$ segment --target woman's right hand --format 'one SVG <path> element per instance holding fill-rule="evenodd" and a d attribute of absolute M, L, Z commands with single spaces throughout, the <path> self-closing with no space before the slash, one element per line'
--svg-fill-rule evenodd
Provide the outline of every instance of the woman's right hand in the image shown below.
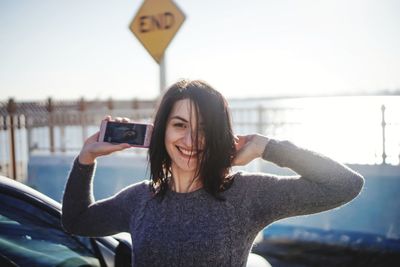
<path fill-rule="evenodd" d="M 86 139 L 79 155 L 79 162 L 86 165 L 93 164 L 97 157 L 107 155 L 117 151 L 120 151 L 131 147 L 128 143 L 117 144 L 113 144 L 106 142 L 102 142 L 98 141 L 99 136 L 100 132 L 99 131 L 94 134 Z M 125 119 L 117 118 L 114 120 L 118 121 L 129 122 L 129 119 L 123 118 Z M 111 120 L 111 116 L 107 116 L 104 120 Z"/>

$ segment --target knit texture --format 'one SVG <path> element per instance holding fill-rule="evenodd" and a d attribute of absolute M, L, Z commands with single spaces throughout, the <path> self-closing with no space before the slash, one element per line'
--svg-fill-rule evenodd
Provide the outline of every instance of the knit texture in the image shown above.
<path fill-rule="evenodd" d="M 92 188 L 95 165 L 82 165 L 76 159 L 69 176 L 64 195 L 62 221 L 64 228 L 71 233 L 88 236 L 102 236 L 125 232 L 130 232 L 132 239 L 132 266 L 245 266 L 251 247 L 258 232 L 276 220 L 292 216 L 315 213 L 341 206 L 356 197 L 360 192 L 364 182 L 363 177 L 340 163 L 314 152 L 298 147 L 287 141 L 270 140 L 263 154 L 263 158 L 282 167 L 288 167 L 299 175 L 285 177 L 262 173 L 249 173 L 239 172 L 235 174 L 232 186 L 221 194 L 227 201 L 219 201 L 202 189 L 188 193 L 179 193 L 169 190 L 162 201 L 151 193 L 149 182 L 145 181 L 130 186 L 110 198 L 94 202 Z"/>

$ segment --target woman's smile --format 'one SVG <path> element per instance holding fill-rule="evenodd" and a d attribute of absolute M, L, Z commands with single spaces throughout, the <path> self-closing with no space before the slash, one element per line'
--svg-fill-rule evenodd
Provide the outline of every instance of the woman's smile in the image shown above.
<path fill-rule="evenodd" d="M 176 146 L 177 149 L 181 152 L 184 157 L 186 157 L 196 159 L 197 155 L 200 152 L 196 150 L 194 150 L 186 149 L 180 146 Z"/>

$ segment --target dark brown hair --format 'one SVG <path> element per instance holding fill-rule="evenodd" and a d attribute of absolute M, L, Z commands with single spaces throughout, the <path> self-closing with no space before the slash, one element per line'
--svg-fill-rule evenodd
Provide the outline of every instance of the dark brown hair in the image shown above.
<path fill-rule="evenodd" d="M 194 109 L 197 123 L 194 143 L 198 144 L 199 129 L 201 129 L 204 140 L 204 145 L 203 150 L 198 159 L 199 163 L 197 173 L 202 180 L 204 188 L 207 192 L 219 199 L 222 199 L 219 195 L 230 179 L 227 176 L 232 165 L 232 161 L 235 151 L 234 136 L 232 130 L 230 116 L 226 99 L 217 91 L 205 82 L 197 80 L 192 81 L 186 80 L 181 80 L 171 86 L 164 95 L 161 101 L 154 120 L 154 127 L 148 152 L 150 164 L 150 177 L 155 194 L 163 196 L 168 188 L 168 180 L 171 174 L 171 160 L 165 146 L 165 135 L 168 119 L 174 105 L 178 100 L 189 99 Z M 199 118 L 203 119 L 199 127 Z"/>

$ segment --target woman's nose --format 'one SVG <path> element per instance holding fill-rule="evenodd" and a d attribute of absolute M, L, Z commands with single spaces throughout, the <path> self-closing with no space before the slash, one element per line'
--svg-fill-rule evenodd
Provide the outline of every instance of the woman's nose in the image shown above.
<path fill-rule="evenodd" d="M 192 132 L 191 130 L 187 130 L 185 133 L 183 140 L 184 138 L 184 144 L 189 148 L 193 147 L 192 146 L 192 141 L 193 143 L 192 136 Z"/>

